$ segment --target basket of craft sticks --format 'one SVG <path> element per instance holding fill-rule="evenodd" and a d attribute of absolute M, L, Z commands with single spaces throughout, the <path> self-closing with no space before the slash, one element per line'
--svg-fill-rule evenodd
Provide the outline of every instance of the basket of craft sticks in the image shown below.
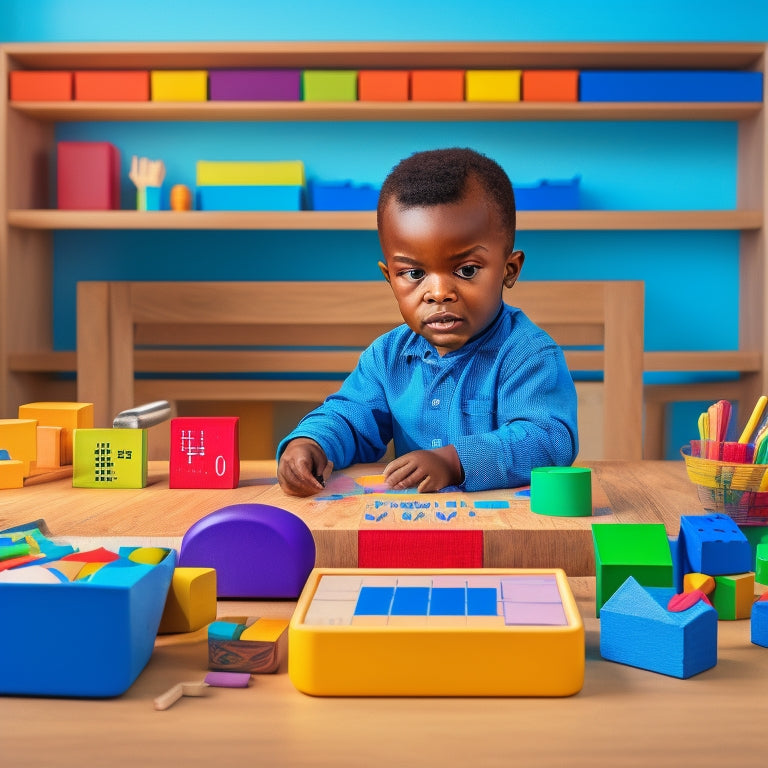
<path fill-rule="evenodd" d="M 700 501 L 707 511 L 726 514 L 740 525 L 768 525 L 768 439 L 768 415 L 763 418 L 768 398 L 761 396 L 738 440 L 727 440 L 731 409 L 730 403 L 720 400 L 699 417 L 699 440 L 693 440 L 681 450 L 689 479 L 696 485 Z"/>

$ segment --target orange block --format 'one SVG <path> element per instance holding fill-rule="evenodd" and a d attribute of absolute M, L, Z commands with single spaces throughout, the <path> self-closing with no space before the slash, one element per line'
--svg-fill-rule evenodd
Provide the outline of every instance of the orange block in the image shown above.
<path fill-rule="evenodd" d="M 524 70 L 522 76 L 522 97 L 524 101 L 578 101 L 578 82 L 579 72 L 575 70 Z"/>
<path fill-rule="evenodd" d="M 61 454 L 62 426 L 43 426 L 37 425 L 37 458 L 35 464 L 35 468 L 55 468 L 61 466 Z"/>
<path fill-rule="evenodd" d="M 409 71 L 375 70 L 361 70 L 358 74 L 358 101 L 405 101 L 409 100 L 410 75 Z"/>
<path fill-rule="evenodd" d="M 38 71 L 16 70 L 10 73 L 10 100 L 15 101 L 68 101 L 72 99 L 73 79 L 72 72 L 66 71 Z"/>
<path fill-rule="evenodd" d="M 78 71 L 74 73 L 74 100 L 97 101 L 149 101 L 150 89 L 150 80 L 149 71 Z"/>
<path fill-rule="evenodd" d="M 418 101 L 464 101 L 464 87 L 465 75 L 464 70 L 413 70 L 411 74 L 411 100 Z"/>

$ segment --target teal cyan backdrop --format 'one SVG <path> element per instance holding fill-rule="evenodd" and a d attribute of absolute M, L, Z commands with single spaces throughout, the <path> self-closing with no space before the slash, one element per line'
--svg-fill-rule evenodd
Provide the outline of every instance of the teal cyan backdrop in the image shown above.
<path fill-rule="evenodd" d="M 168 183 L 193 184 L 197 159 L 303 159 L 309 178 L 379 184 L 398 159 L 419 149 L 453 145 L 471 146 L 499 160 L 516 184 L 581 175 L 583 207 L 601 209 L 727 209 L 736 206 L 736 123 L 342 123 L 65 123 L 57 127 L 57 139 L 108 140 L 119 146 L 125 177 L 132 154 L 164 159 Z M 0 0 L 0 41 L 321 40 L 694 41 L 763 41 L 768 39 L 767 1 L 655 0 L 639 3 L 593 0 L 480 1 L 394 0 L 379 4 L 354 0 L 337 0 L 270 3 L 251 0 L 138 0 L 122 3 L 105 0 Z M 374 232 L 88 232 L 56 232 L 54 255 L 55 346 L 74 348 L 74 286 L 79 279 L 377 279 L 379 250 Z M 528 253 L 523 277 L 531 279 L 644 279 L 646 283 L 646 348 L 735 348 L 737 344 L 738 234 L 729 232 L 643 232 L 521 232 L 517 243 Z M 699 406 L 677 411 L 672 446 L 689 438 Z M 703 298 L 716 290 L 722 310 L 717 316 L 700 311 Z M 123 207 L 131 207 L 132 187 L 126 179 L 122 189 Z"/>

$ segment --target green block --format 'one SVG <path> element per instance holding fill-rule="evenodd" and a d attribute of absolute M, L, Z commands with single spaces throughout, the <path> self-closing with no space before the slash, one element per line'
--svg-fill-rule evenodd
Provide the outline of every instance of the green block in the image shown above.
<path fill-rule="evenodd" d="M 768 526 L 751 525 L 749 526 L 739 526 L 741 531 L 747 539 L 751 547 L 753 557 L 755 561 L 755 570 L 757 573 L 757 562 L 756 564 L 758 546 L 762 543 L 768 543 Z M 756 576 L 756 581 L 762 584 L 768 584 L 768 581 L 761 581 Z M 768 574 L 764 574 L 765 578 L 768 578 Z M 768 556 L 768 552 L 765 554 Z"/>
<path fill-rule="evenodd" d="M 760 584 L 768 585 L 768 542 L 764 542 L 757 544 L 756 550 L 755 569 L 755 581 Z"/>
<path fill-rule="evenodd" d="M 715 576 L 715 589 L 710 598 L 713 606 L 717 612 L 719 620 L 733 620 L 750 618 L 751 611 L 754 600 L 754 585 L 755 581 L 754 574 L 750 572 L 742 574 Z"/>
<path fill-rule="evenodd" d="M 304 101 L 357 101 L 357 80 L 358 74 L 356 70 L 304 70 L 302 74 L 302 93 Z"/>
<path fill-rule="evenodd" d="M 127 489 L 145 487 L 147 482 L 147 432 L 143 429 L 94 429 L 74 429 L 73 446 L 74 461 L 73 472 L 73 487 Z"/>
<path fill-rule="evenodd" d="M 600 608 L 631 575 L 640 585 L 651 587 L 669 587 L 674 585 L 673 563 L 665 526 L 660 524 L 592 524 L 592 530 L 595 553 L 596 579 L 596 617 L 600 615 Z"/>

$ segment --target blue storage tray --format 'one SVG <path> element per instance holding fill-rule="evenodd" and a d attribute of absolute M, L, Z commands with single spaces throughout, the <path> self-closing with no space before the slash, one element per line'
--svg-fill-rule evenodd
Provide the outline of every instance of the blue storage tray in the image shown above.
<path fill-rule="evenodd" d="M 319 182 L 310 182 L 311 207 L 315 210 L 340 210 L 345 211 L 376 210 L 380 190 L 376 187 L 369 185 L 357 185 L 350 182 L 331 183 Z"/>
<path fill-rule="evenodd" d="M 639 101 L 662 102 L 672 101 L 693 102 L 761 102 L 763 91 L 762 72 L 722 71 L 581 71 L 580 76 L 580 100 L 586 102 L 635 102 Z"/>
<path fill-rule="evenodd" d="M 569 180 L 543 180 L 534 185 L 513 185 L 517 210 L 571 210 L 580 208 L 580 177 L 577 176 Z"/>
<path fill-rule="evenodd" d="M 301 210 L 302 206 L 303 186 L 276 185 L 212 185 L 197 187 L 197 210 L 220 211 L 286 211 Z"/>

